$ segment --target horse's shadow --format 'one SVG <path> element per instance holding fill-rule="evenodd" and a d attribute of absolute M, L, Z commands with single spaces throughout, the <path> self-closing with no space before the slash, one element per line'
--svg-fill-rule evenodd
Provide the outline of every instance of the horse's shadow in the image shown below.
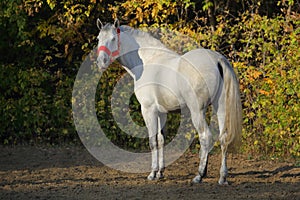
<path fill-rule="evenodd" d="M 240 172 L 236 173 L 232 172 L 229 174 L 231 177 L 236 177 L 241 176 L 252 175 L 256 177 L 257 178 L 268 178 L 276 175 L 282 173 L 282 175 L 280 175 L 280 178 L 284 178 L 291 177 L 293 178 L 300 177 L 300 167 L 288 165 L 286 165 L 277 168 L 273 170 L 263 170 L 261 171 L 257 170 L 253 170 L 244 172 Z M 291 170 L 295 170 L 293 169 L 298 169 L 296 173 L 292 173 Z"/>

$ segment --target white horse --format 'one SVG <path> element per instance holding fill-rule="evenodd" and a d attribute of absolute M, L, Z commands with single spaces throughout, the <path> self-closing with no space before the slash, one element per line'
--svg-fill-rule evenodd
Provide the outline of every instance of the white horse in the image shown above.
<path fill-rule="evenodd" d="M 219 129 L 219 133 L 218 137 L 221 145 L 222 155 L 219 184 L 228 184 L 226 179 L 227 175 L 226 156 L 229 144 L 233 146 L 237 145 L 241 135 L 241 123 L 242 119 L 240 98 L 238 82 L 232 67 L 225 57 L 218 53 L 207 49 L 199 49 L 193 50 L 183 55 L 180 55 L 168 49 L 158 40 L 154 38 L 147 33 L 133 29 L 127 26 L 119 26 L 119 22 L 117 19 L 114 24 L 107 24 L 104 26 L 98 18 L 97 25 L 100 31 L 98 38 L 97 64 L 103 70 L 107 68 L 114 60 L 118 60 L 131 76 L 134 80 L 135 94 L 141 106 L 141 110 L 149 135 L 149 142 L 151 151 L 152 161 L 151 172 L 148 178 L 150 180 L 162 178 L 165 166 L 164 161 L 164 138 L 162 132 L 166 117 L 166 112 L 186 107 L 189 109 L 193 124 L 198 132 L 201 148 L 199 153 L 200 155 L 199 173 L 192 181 L 198 184 L 207 173 L 208 154 L 213 147 L 213 137 L 205 118 L 206 109 L 211 103 L 217 114 Z"/>

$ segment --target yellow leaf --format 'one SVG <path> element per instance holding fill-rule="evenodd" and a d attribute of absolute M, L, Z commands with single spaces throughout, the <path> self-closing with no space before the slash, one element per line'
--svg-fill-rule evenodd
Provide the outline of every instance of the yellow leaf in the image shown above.
<path fill-rule="evenodd" d="M 272 85 L 273 83 L 273 81 L 269 78 L 264 78 L 264 81 L 269 84 Z"/>
<path fill-rule="evenodd" d="M 253 78 L 255 79 L 259 77 L 262 73 L 259 71 L 253 71 L 252 74 Z"/>
<path fill-rule="evenodd" d="M 270 92 L 268 92 L 264 90 L 260 89 L 262 90 L 259 90 L 260 93 L 265 95 L 268 96 L 269 96 Z"/>

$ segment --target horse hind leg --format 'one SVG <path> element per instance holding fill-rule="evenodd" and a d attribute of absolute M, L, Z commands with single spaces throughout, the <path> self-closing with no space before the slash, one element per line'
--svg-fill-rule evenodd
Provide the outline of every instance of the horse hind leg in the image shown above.
<path fill-rule="evenodd" d="M 213 142 L 212 135 L 206 122 L 205 117 L 204 111 L 203 111 L 199 113 L 192 112 L 191 114 L 193 123 L 197 131 L 198 131 L 200 144 L 201 146 L 199 154 L 200 160 L 198 171 L 198 174 L 193 180 L 194 183 L 198 183 L 202 182 L 202 179 L 207 175 L 208 155 L 208 154 L 212 148 L 213 144 Z"/>
<path fill-rule="evenodd" d="M 226 185 L 228 184 L 227 179 L 228 174 L 227 163 L 227 153 L 228 145 L 226 142 L 226 137 L 227 133 L 224 131 L 225 121 L 225 112 L 222 105 L 219 105 L 218 112 L 217 112 L 219 128 L 220 133 L 219 138 L 221 146 L 221 162 L 220 173 L 220 177 L 218 183 L 221 185 Z"/>
<path fill-rule="evenodd" d="M 222 144 L 222 141 L 221 144 L 221 149 L 222 153 L 220 173 L 220 177 L 218 183 L 221 185 L 228 185 L 227 178 L 228 174 L 227 163 L 227 146 L 226 144 Z"/>

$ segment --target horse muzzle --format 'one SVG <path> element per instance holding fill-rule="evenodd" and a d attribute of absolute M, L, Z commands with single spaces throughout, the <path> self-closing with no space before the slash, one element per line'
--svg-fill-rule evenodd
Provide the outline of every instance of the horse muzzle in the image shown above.
<path fill-rule="evenodd" d="M 103 54 L 99 56 L 98 55 L 97 62 L 97 66 L 102 70 L 103 70 L 107 69 L 111 62 L 111 60 L 107 54 Z"/>

